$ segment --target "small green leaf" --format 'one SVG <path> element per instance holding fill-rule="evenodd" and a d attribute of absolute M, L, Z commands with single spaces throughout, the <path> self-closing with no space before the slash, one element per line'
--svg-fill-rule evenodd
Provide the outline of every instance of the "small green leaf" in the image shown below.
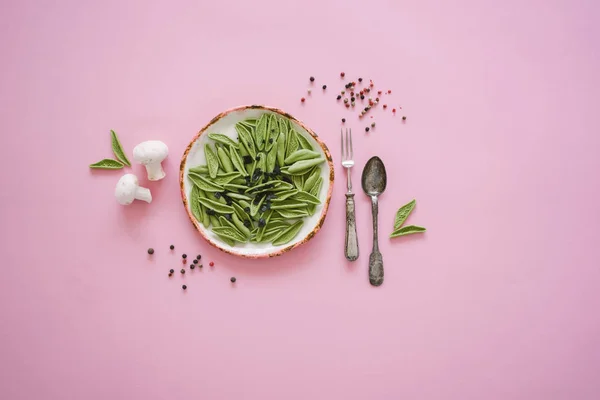
<path fill-rule="evenodd" d="M 322 177 L 319 177 L 314 185 L 309 192 L 312 195 L 318 198 L 319 198 L 320 192 L 323 184 L 323 180 Z"/>
<path fill-rule="evenodd" d="M 300 201 L 300 202 L 317 205 L 321 203 L 319 199 L 315 196 L 307 192 L 301 191 L 300 191 L 295 195 L 293 196 L 292 200 Z"/>
<path fill-rule="evenodd" d="M 413 210 L 416 204 L 416 200 L 413 199 L 412 201 L 406 204 L 399 209 L 396 214 L 394 225 L 394 230 L 396 230 L 401 227 L 410 214 Z"/>
<path fill-rule="evenodd" d="M 234 212 L 234 211 L 233 207 L 207 198 L 199 198 L 199 202 L 208 209 L 211 209 L 218 213 L 223 214 L 229 214 Z"/>
<path fill-rule="evenodd" d="M 100 161 L 90 165 L 89 167 L 95 169 L 119 169 L 123 168 L 124 165 L 120 162 L 112 159 L 104 159 Z"/>
<path fill-rule="evenodd" d="M 208 137 L 214 141 L 228 146 L 232 146 L 236 148 L 238 148 L 238 143 L 237 143 L 227 135 L 216 133 L 210 133 L 209 132 Z"/>
<path fill-rule="evenodd" d="M 203 220 L 203 218 L 202 214 L 200 210 L 200 205 L 199 200 L 200 194 L 200 190 L 198 186 L 194 185 L 191 192 L 189 201 L 190 203 L 190 208 L 193 215 L 196 219 L 199 222 Z"/>
<path fill-rule="evenodd" d="M 193 173 L 189 173 L 188 178 L 193 184 L 197 186 L 201 189 L 207 192 L 219 192 L 223 191 L 224 187 L 217 185 L 210 181 L 206 178 L 200 175 Z"/>
<path fill-rule="evenodd" d="M 286 158 L 298 150 L 299 146 L 298 137 L 297 139 L 297 134 L 293 129 L 288 132 L 288 134 L 286 140 L 286 147 L 285 156 Z"/>
<path fill-rule="evenodd" d="M 204 151 L 210 177 L 213 179 L 216 178 L 219 168 L 219 161 L 217 156 L 212 148 L 208 143 L 204 147 Z"/>
<path fill-rule="evenodd" d="M 267 136 L 267 132 L 270 116 L 267 114 L 262 114 L 258 121 L 256 128 L 255 135 L 255 140 L 258 150 L 264 150 L 265 143 Z"/>
<path fill-rule="evenodd" d="M 241 242 L 246 242 L 246 237 L 237 230 L 229 226 L 221 226 L 212 228 L 212 231 L 221 237 L 223 237 L 234 241 Z"/>
<path fill-rule="evenodd" d="M 245 167 L 243 161 L 236 147 L 232 146 L 231 146 L 229 150 L 229 153 L 231 161 L 236 170 L 242 174 L 243 176 L 247 176 L 248 174 L 245 169 Z"/>
<path fill-rule="evenodd" d="M 415 226 L 414 225 L 410 225 L 410 226 L 401 227 L 401 228 L 395 230 L 390 236 L 390 238 L 392 238 L 406 235 L 425 232 L 427 230 L 423 227 Z"/>
<path fill-rule="evenodd" d="M 290 175 L 302 175 L 314 166 L 320 164 L 326 160 L 321 157 L 317 158 L 298 161 L 291 165 L 289 167 L 287 171 Z"/>
<path fill-rule="evenodd" d="M 313 147 L 306 136 L 300 133 L 298 133 L 297 136 L 300 148 L 306 149 L 309 150 L 313 150 Z"/>
<path fill-rule="evenodd" d="M 219 146 L 217 150 L 217 155 L 220 162 L 220 164 L 225 171 L 226 173 L 230 173 L 234 171 L 233 165 L 230 158 L 229 153 L 224 150 L 222 146 Z"/>
<path fill-rule="evenodd" d="M 273 240 L 272 244 L 276 246 L 285 244 L 289 242 L 298 234 L 301 229 L 303 225 L 303 221 L 299 220 L 292 225 L 284 230 L 277 236 Z"/>
<path fill-rule="evenodd" d="M 118 138 L 116 133 L 112 129 L 111 132 L 111 136 L 112 146 L 113 152 L 118 160 L 123 164 L 127 166 L 131 166 L 130 162 L 127 157 Z"/>

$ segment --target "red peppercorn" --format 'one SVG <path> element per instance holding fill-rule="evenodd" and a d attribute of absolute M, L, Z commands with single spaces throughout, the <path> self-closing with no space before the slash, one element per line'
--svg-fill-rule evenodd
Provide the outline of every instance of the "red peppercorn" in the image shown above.
<path fill-rule="evenodd" d="M 211 261 L 209 264 L 211 267 L 214 266 L 214 262 Z"/>
<path fill-rule="evenodd" d="M 301 102 L 305 102 L 305 98 L 303 96 L 301 99 Z"/>
<path fill-rule="evenodd" d="M 388 90 L 388 94 L 391 94 L 393 92 L 390 90 Z"/>
<path fill-rule="evenodd" d="M 346 108 L 349 108 L 350 104 L 347 103 L 345 104 Z"/>
<path fill-rule="evenodd" d="M 342 78 L 346 75 L 345 74 L 344 72 L 341 72 L 340 75 Z"/>
<path fill-rule="evenodd" d="M 391 112 L 396 113 L 396 109 L 395 108 L 391 110 L 393 111 Z"/>
<path fill-rule="evenodd" d="M 187 260 L 186 259 L 182 259 L 182 263 L 185 264 L 187 263 Z"/>
<path fill-rule="evenodd" d="M 378 90 L 378 95 L 381 95 L 382 93 L 381 89 L 379 92 Z"/>
<path fill-rule="evenodd" d="M 384 104 L 383 107 L 385 110 L 387 108 L 387 104 Z"/>

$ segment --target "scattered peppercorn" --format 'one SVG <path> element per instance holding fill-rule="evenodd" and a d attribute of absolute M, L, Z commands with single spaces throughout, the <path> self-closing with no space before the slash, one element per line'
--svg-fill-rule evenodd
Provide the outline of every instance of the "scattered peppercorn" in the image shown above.
<path fill-rule="evenodd" d="M 380 90 L 376 93 L 378 93 L 378 95 L 382 95 L 382 91 Z"/>
<path fill-rule="evenodd" d="M 370 128 L 368 127 L 366 127 L 365 130 L 367 132 L 369 132 Z"/>
<path fill-rule="evenodd" d="M 170 273 L 168 275 L 169 277 L 173 277 L 171 276 L 174 274 Z"/>
<path fill-rule="evenodd" d="M 150 255 L 154 254 L 154 250 L 153 248 L 149 248 L 147 251 L 149 255 L 150 253 Z"/>
<path fill-rule="evenodd" d="M 187 260 L 186 259 L 182 259 L 182 263 L 185 264 L 187 263 Z"/>
<path fill-rule="evenodd" d="M 351 97 L 351 102 L 354 102 L 355 101 L 355 97 Z"/>
<path fill-rule="evenodd" d="M 309 78 L 310 82 L 314 82 L 315 78 L 312 76 Z"/>
<path fill-rule="evenodd" d="M 198 260 L 202 259 L 201 258 L 201 255 L 197 255 L 196 258 Z"/>
<path fill-rule="evenodd" d="M 345 105 L 346 104 L 347 104 L 349 100 L 346 98 L 344 100 Z"/>
<path fill-rule="evenodd" d="M 203 268 L 203 265 L 201 264 L 200 263 L 198 267 L 200 268 Z"/>
<path fill-rule="evenodd" d="M 182 289 L 185 290 L 187 289 L 187 286 L 186 285 L 182 285 Z"/>
<path fill-rule="evenodd" d="M 327 86 L 325 85 L 323 85 L 322 88 L 324 90 L 326 90 Z"/>
<path fill-rule="evenodd" d="M 353 100 L 351 103 L 352 107 L 356 106 L 355 105 L 355 103 Z"/>
<path fill-rule="evenodd" d="M 174 250 L 175 248 L 175 246 L 174 245 L 170 245 L 170 250 Z"/>
<path fill-rule="evenodd" d="M 346 108 L 349 108 L 350 105 L 347 103 L 345 105 Z"/>
<path fill-rule="evenodd" d="M 169 271 L 171 274 L 174 273 L 174 269 L 170 269 L 170 271 Z"/>
<path fill-rule="evenodd" d="M 375 123 L 374 121 L 372 124 L 371 122 L 371 127 L 374 128 L 376 124 Z"/>
<path fill-rule="evenodd" d="M 362 82 L 362 78 L 358 78 L 358 82 Z"/>
<path fill-rule="evenodd" d="M 182 268 L 180 271 L 181 274 L 185 274 L 185 269 Z"/>
<path fill-rule="evenodd" d="M 360 97 L 361 100 L 364 100 L 365 96 L 361 94 Z"/>
<path fill-rule="evenodd" d="M 390 90 L 388 90 L 388 94 L 391 94 L 393 92 Z"/>
<path fill-rule="evenodd" d="M 209 264 L 211 267 L 214 266 L 214 262 L 211 261 Z"/>
<path fill-rule="evenodd" d="M 408 118 L 405 116 L 403 116 L 402 119 L 404 121 Z"/>
<path fill-rule="evenodd" d="M 346 121 L 346 119 L 344 118 L 342 118 L 342 123 L 345 123 Z"/>
<path fill-rule="evenodd" d="M 304 101 L 305 103 L 305 99 L 303 96 L 301 99 L 302 104 Z"/>
<path fill-rule="evenodd" d="M 340 95 L 338 95 L 337 98 L 337 100 L 340 100 L 342 96 Z"/>
<path fill-rule="evenodd" d="M 340 75 L 342 78 L 346 75 L 345 74 L 344 72 L 341 72 Z"/>
<path fill-rule="evenodd" d="M 383 107 L 385 110 L 387 108 L 387 104 L 384 104 Z"/>
<path fill-rule="evenodd" d="M 198 259 L 194 259 L 193 262 L 194 264 L 198 264 Z"/>
<path fill-rule="evenodd" d="M 183 259 L 187 258 L 187 254 L 182 254 L 182 258 L 185 258 Z"/>
<path fill-rule="evenodd" d="M 307 94 L 310 95 L 312 91 L 310 90 L 312 89 L 307 89 Z"/>
<path fill-rule="evenodd" d="M 230 280 L 233 284 L 234 283 L 236 282 L 236 278 L 235 277 L 231 277 Z"/>
<path fill-rule="evenodd" d="M 396 113 L 396 109 L 395 108 L 391 110 L 393 111 L 391 112 Z"/>
<path fill-rule="evenodd" d="M 195 267 L 196 266 L 192 264 L 190 267 L 191 270 L 192 268 L 192 271 Z"/>
<path fill-rule="evenodd" d="M 374 100 L 377 102 L 379 102 L 379 98 L 378 97 Z"/>

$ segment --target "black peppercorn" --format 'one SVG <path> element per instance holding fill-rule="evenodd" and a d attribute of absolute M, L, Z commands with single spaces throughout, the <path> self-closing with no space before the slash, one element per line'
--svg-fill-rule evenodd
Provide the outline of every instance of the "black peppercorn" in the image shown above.
<path fill-rule="evenodd" d="M 183 259 L 187 258 L 187 255 L 186 254 L 182 254 L 182 258 L 185 258 Z"/>
<path fill-rule="evenodd" d="M 192 271 L 195 267 L 195 266 L 193 263 L 190 267 L 191 270 L 192 268 Z"/>
<path fill-rule="evenodd" d="M 358 78 L 358 82 L 362 82 L 362 78 Z"/>
<path fill-rule="evenodd" d="M 180 271 L 181 274 L 185 274 L 185 269 L 182 268 Z"/>
<path fill-rule="evenodd" d="M 405 116 L 403 116 L 402 119 L 404 121 L 408 118 Z"/>
<path fill-rule="evenodd" d="M 324 90 L 328 87 L 325 85 L 323 85 L 322 88 Z"/>
<path fill-rule="evenodd" d="M 366 127 L 365 130 L 367 132 L 371 129 L 368 127 Z"/>
<path fill-rule="evenodd" d="M 199 263 L 198 262 L 198 259 L 194 259 L 193 262 L 195 264 Z"/>
<path fill-rule="evenodd" d="M 173 250 L 175 249 L 175 246 L 174 245 L 170 245 L 170 249 Z"/>
<path fill-rule="evenodd" d="M 345 118 L 342 118 L 342 123 L 345 123 L 346 122 Z"/>
<path fill-rule="evenodd" d="M 340 100 L 342 96 L 340 95 L 338 95 L 337 98 L 337 100 Z"/>
<path fill-rule="evenodd" d="M 170 269 L 169 273 L 170 271 L 170 273 L 174 273 L 174 269 Z"/>
<path fill-rule="evenodd" d="M 154 250 L 153 248 L 149 248 L 147 251 L 149 255 L 150 253 L 150 255 L 154 254 Z"/>
<path fill-rule="evenodd" d="M 182 289 L 185 290 L 187 289 L 187 286 L 186 285 L 182 285 Z"/>
<path fill-rule="evenodd" d="M 269 138 L 269 142 L 271 145 L 274 141 L 274 139 L 273 138 Z"/>
<path fill-rule="evenodd" d="M 309 78 L 310 82 L 314 82 L 315 78 L 312 76 Z"/>
<path fill-rule="evenodd" d="M 231 277 L 230 280 L 233 284 L 234 283 L 236 282 L 236 278 L 235 277 Z"/>
<path fill-rule="evenodd" d="M 201 255 L 197 255 L 196 259 L 199 260 L 201 259 Z"/>
<path fill-rule="evenodd" d="M 168 275 L 169 277 L 173 277 L 171 276 L 174 274 L 170 273 Z"/>
<path fill-rule="evenodd" d="M 351 102 L 355 102 L 355 97 L 351 97 Z"/>
<path fill-rule="evenodd" d="M 365 95 L 361 95 L 360 98 L 362 100 L 364 100 L 365 97 L 363 96 Z"/>

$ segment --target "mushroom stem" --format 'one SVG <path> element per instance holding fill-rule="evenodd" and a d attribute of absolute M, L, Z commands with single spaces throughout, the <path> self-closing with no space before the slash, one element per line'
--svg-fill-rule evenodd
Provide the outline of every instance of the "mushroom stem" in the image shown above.
<path fill-rule="evenodd" d="M 135 193 L 135 199 L 144 201 L 150 204 L 152 200 L 152 196 L 150 190 L 146 188 L 141 187 L 137 186 Z"/>
<path fill-rule="evenodd" d="M 145 165 L 147 172 L 149 181 L 155 181 L 160 180 L 164 178 L 166 174 L 165 173 L 160 162 L 156 162 L 154 163 L 150 163 Z"/>

